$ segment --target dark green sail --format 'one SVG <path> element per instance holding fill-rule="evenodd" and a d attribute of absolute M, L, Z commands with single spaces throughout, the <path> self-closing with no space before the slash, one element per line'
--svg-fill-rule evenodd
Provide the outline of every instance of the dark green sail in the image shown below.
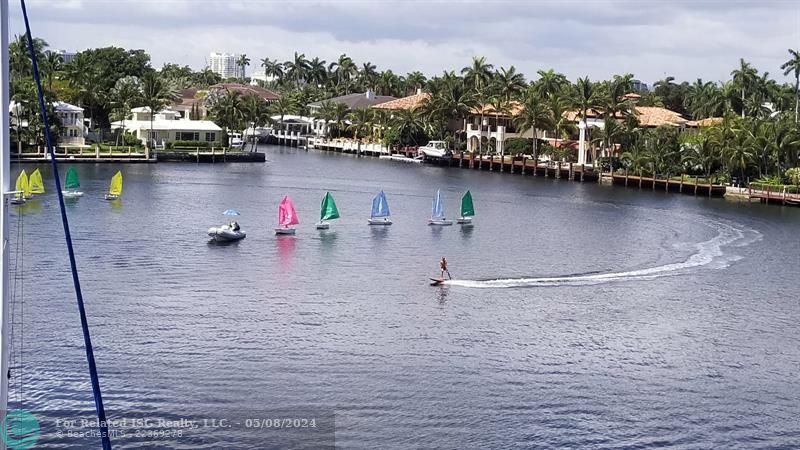
<path fill-rule="evenodd" d="M 80 187 L 79 178 L 77 173 L 73 166 L 68 169 L 66 176 L 65 185 L 65 189 L 75 189 Z"/>
<path fill-rule="evenodd" d="M 321 208 L 321 221 L 322 221 L 340 218 L 339 213 L 333 198 L 331 194 L 328 191 L 322 201 Z"/>
<path fill-rule="evenodd" d="M 470 217 L 475 215 L 472 196 L 469 190 L 462 196 L 461 209 L 461 217 Z"/>

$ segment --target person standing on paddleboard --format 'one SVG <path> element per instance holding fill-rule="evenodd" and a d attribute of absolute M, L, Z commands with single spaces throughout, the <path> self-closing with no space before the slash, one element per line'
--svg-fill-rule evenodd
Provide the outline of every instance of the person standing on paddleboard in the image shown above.
<path fill-rule="evenodd" d="M 444 256 L 441 259 L 440 264 L 441 274 L 441 278 L 443 281 L 445 272 L 446 272 L 450 280 L 452 278 L 449 271 L 447 266 L 447 262 Z"/>

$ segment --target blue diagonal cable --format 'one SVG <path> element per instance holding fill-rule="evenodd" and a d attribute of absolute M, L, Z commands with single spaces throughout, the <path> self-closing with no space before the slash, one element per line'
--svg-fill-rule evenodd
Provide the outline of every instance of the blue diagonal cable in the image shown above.
<path fill-rule="evenodd" d="M 99 420 L 99 426 L 103 450 L 111 450 L 111 446 L 94 355 L 76 263 L 67 215 L 64 202 L 56 157 L 53 147 L 48 118 L 46 111 L 43 93 L 35 51 L 25 3 L 25 0 L 20 0 L 25 24 L 29 51 L 32 62 L 33 73 L 37 88 L 38 100 L 42 117 L 47 148 L 51 160 L 56 192 L 58 197 L 62 222 L 68 251 L 72 275 L 80 316 L 83 335 L 97 415 Z"/>

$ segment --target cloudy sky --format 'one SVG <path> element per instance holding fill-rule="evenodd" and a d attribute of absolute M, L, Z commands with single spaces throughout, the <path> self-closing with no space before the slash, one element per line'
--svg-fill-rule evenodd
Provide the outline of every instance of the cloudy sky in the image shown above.
<path fill-rule="evenodd" d="M 496 67 L 513 65 L 531 77 L 537 69 L 554 68 L 573 79 L 584 74 L 596 79 L 628 71 L 649 84 L 667 75 L 690 81 L 698 77 L 713 80 L 727 79 L 741 56 L 779 80 L 785 80 L 778 66 L 788 58 L 787 48 L 800 48 L 800 0 L 705 1 L 649 0 L 476 1 L 352 0 L 327 1 L 287 0 L 28 0 L 28 10 L 34 34 L 43 38 L 54 48 L 73 50 L 113 45 L 147 50 L 157 68 L 167 61 L 202 69 L 211 51 L 246 53 L 253 61 L 249 74 L 263 57 L 287 61 L 297 51 L 331 61 L 346 52 L 358 63 L 370 61 L 381 69 L 389 68 L 400 74 L 419 69 L 429 75 L 466 66 L 473 55 L 484 55 Z M 12 34 L 24 31 L 18 3 L 12 0 Z"/>

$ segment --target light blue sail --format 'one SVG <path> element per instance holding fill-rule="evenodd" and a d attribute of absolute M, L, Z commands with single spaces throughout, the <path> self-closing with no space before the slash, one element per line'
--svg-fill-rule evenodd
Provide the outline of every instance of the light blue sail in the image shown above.
<path fill-rule="evenodd" d="M 390 216 L 390 212 L 387 200 L 385 195 L 382 189 L 379 194 L 375 196 L 373 200 L 372 205 L 371 217 L 386 217 Z"/>
<path fill-rule="evenodd" d="M 432 204 L 432 218 L 445 218 L 443 205 L 441 199 L 440 191 L 438 189 Z"/>

